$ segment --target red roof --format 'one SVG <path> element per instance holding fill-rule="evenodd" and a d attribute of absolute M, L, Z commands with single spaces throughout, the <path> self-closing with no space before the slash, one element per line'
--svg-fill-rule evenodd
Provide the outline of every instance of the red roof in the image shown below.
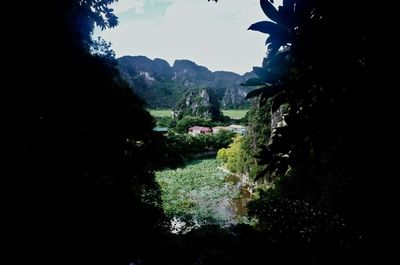
<path fill-rule="evenodd" d="M 206 132 L 212 132 L 212 129 L 208 127 L 196 126 L 192 126 L 194 127 L 190 127 L 189 130 L 190 131 L 197 130 L 195 131 Z"/>

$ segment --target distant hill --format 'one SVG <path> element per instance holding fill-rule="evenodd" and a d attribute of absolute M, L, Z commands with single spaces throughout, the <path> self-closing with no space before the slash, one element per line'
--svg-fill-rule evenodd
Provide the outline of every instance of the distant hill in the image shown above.
<path fill-rule="evenodd" d="M 245 108 L 250 104 L 245 99 L 245 95 L 252 88 L 243 87 L 239 85 L 249 78 L 254 76 L 252 72 L 246 74 L 242 76 L 232 72 L 221 71 L 211 72 L 208 68 L 199 65 L 189 60 L 176 60 L 171 67 L 166 60 L 160 59 L 156 59 L 152 60 L 144 56 L 125 56 L 118 59 L 118 66 L 123 77 L 132 87 L 135 93 L 145 101 L 148 107 L 153 108 L 175 108 L 182 96 L 195 89 L 209 88 L 215 93 L 222 108 Z"/>
<path fill-rule="evenodd" d="M 209 88 L 196 88 L 186 92 L 180 99 L 176 105 L 174 109 L 174 116 L 180 119 L 187 115 L 196 117 L 209 118 L 214 121 L 220 119 L 222 114 L 219 109 L 220 107 L 218 99 L 215 94 L 213 90 Z"/>

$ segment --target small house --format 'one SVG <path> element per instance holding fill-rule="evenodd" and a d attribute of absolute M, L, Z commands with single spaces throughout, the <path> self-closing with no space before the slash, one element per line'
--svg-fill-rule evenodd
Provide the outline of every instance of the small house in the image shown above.
<path fill-rule="evenodd" d="M 194 136 L 197 135 L 201 134 L 205 134 L 212 133 L 212 129 L 208 127 L 197 126 L 193 126 L 188 129 L 188 133 Z"/>

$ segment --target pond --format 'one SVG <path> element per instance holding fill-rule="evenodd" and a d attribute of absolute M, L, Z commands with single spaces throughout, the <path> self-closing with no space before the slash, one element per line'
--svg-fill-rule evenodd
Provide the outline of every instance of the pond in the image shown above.
<path fill-rule="evenodd" d="M 253 190 L 253 186 L 249 183 L 245 176 L 241 176 L 230 174 L 226 176 L 226 180 L 231 190 L 238 196 L 231 198 L 225 198 L 222 205 L 221 204 L 222 209 L 226 212 L 227 216 L 229 216 L 231 223 L 235 224 L 239 222 L 241 217 L 245 216 L 247 213 L 247 204 L 250 200 L 252 195 Z"/>
<path fill-rule="evenodd" d="M 156 179 L 160 185 L 162 193 L 163 207 L 166 213 L 171 218 L 172 232 L 182 232 L 189 231 L 194 227 L 210 224 L 217 224 L 223 226 L 234 224 L 242 221 L 247 212 L 246 205 L 251 198 L 252 188 L 248 180 L 244 177 L 231 174 L 219 167 L 216 159 L 199 159 L 191 162 L 185 167 L 172 170 L 164 170 L 156 173 Z"/>

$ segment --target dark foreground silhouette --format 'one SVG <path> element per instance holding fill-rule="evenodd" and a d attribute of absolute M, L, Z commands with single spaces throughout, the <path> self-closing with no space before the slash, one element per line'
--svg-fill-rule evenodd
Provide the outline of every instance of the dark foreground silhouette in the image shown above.
<path fill-rule="evenodd" d="M 207 227 L 183 236 L 168 235 L 160 203 L 159 192 L 152 173 L 162 158 L 161 144 L 152 131 L 153 122 L 143 105 L 119 77 L 112 56 L 106 46 L 100 47 L 100 55 L 93 55 L 90 51 L 94 44 L 90 37 L 95 24 L 103 28 L 115 26 L 117 21 L 106 5 L 114 0 L 45 0 L 4 4 L 3 12 L 15 12 L 15 16 L 3 23 L 4 44 L 3 55 L 12 55 L 3 61 L 4 77 L 1 92 L 1 172 L 3 192 L 3 249 L 11 263 L 66 264 L 222 264 L 364 264 L 370 262 L 384 264 L 395 252 L 390 240 L 397 227 L 394 222 L 396 192 L 394 182 L 396 170 L 395 155 L 389 155 L 398 149 L 395 125 L 394 69 L 391 65 L 396 53 L 394 42 L 394 7 L 389 3 L 379 4 L 381 8 L 364 1 L 341 3 L 330 1 L 284 1 L 284 5 L 293 11 L 297 7 L 295 14 L 288 14 L 290 25 L 298 30 L 293 37 L 307 41 L 296 46 L 305 62 L 314 61 L 313 52 L 318 55 L 318 63 L 310 66 L 301 63 L 299 69 L 317 70 L 315 85 L 333 84 L 325 95 L 308 98 L 304 90 L 296 96 L 299 110 L 305 110 L 314 123 L 292 124 L 301 131 L 288 142 L 299 147 L 301 143 L 312 144 L 295 150 L 290 166 L 301 171 L 292 178 L 284 180 L 279 195 L 265 194 L 250 206 L 250 211 L 260 219 L 260 227 L 237 226 L 230 229 Z M 305 30 L 310 23 L 317 26 L 320 36 Z M 329 99 L 341 99 L 340 104 L 329 105 Z M 338 97 L 338 91 L 344 91 L 345 98 Z M 326 65 L 324 61 L 333 61 L 333 65 Z M 326 52 L 320 47 L 329 47 Z M 344 71 L 336 71 L 343 66 Z"/>

